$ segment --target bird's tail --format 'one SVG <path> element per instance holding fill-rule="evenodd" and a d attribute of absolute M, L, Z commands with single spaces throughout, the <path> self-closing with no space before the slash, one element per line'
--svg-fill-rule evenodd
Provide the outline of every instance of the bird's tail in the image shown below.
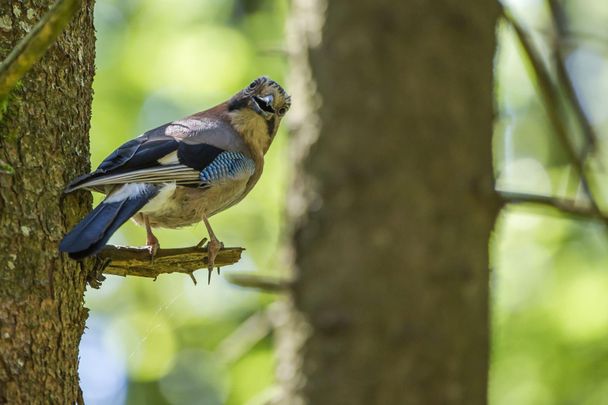
<path fill-rule="evenodd" d="M 125 222 L 136 213 L 152 198 L 158 193 L 157 187 L 152 185 L 136 184 L 126 184 L 111 194 L 70 231 L 63 239 L 58 247 L 60 251 L 68 253 L 71 258 L 78 260 L 98 253 L 117 229 Z"/>

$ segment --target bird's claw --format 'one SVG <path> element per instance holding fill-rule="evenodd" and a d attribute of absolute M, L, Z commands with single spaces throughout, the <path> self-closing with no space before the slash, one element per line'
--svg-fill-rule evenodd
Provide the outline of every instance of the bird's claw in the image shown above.
<path fill-rule="evenodd" d="M 156 243 L 150 243 L 150 240 L 146 246 L 148 250 L 150 255 L 150 264 L 152 264 L 154 263 L 154 259 L 158 251 L 160 246 L 157 240 Z"/>
<path fill-rule="evenodd" d="M 224 247 L 223 243 L 214 238 L 212 238 L 207 244 L 208 258 L 207 256 L 208 280 L 208 284 L 210 284 L 211 276 L 212 272 L 214 268 L 215 260 L 220 250 Z M 219 275 L 219 266 L 217 266 L 218 273 Z"/>
<path fill-rule="evenodd" d="M 146 229 L 146 246 L 150 254 L 150 264 L 154 264 L 154 259 L 160 247 L 159 241 L 153 233 L 148 216 L 141 214 L 143 218 Z"/>
<path fill-rule="evenodd" d="M 207 238 L 205 236 L 201 241 L 197 243 L 196 247 L 198 248 L 202 248 L 205 244 L 207 242 Z"/>

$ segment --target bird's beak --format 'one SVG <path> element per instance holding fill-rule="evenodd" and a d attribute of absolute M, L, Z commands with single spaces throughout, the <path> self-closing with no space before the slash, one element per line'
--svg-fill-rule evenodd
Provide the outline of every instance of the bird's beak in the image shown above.
<path fill-rule="evenodd" d="M 268 118 L 275 113 L 273 106 L 274 96 L 271 94 L 262 97 L 254 96 L 252 98 L 252 106 L 255 111 L 266 118 Z"/>
<path fill-rule="evenodd" d="M 270 94 L 264 97 L 259 98 L 267 104 L 267 105 L 272 106 L 272 105 L 274 98 L 272 94 Z"/>

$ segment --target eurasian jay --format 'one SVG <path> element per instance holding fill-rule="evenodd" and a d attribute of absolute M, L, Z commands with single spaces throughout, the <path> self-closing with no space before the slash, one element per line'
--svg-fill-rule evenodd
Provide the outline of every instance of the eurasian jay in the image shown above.
<path fill-rule="evenodd" d="M 60 251 L 68 253 L 71 258 L 80 259 L 93 255 L 100 251 L 114 232 L 130 218 L 146 228 L 148 249 L 153 257 L 160 246 L 151 229 L 156 227 L 177 228 L 203 221 L 209 234 L 208 251 L 208 268 L 211 273 L 217 253 L 224 246 L 217 238 L 209 222 L 210 217 L 238 203 L 249 193 L 261 176 L 264 164 L 264 156 L 272 142 L 282 118 L 290 108 L 291 98 L 278 83 L 266 77 L 260 77 L 227 101 L 212 108 L 150 130 L 122 145 L 106 158 L 94 172 L 76 178 L 68 185 L 65 192 L 86 189 L 107 194 L 106 198 L 66 235 L 60 243 Z"/>

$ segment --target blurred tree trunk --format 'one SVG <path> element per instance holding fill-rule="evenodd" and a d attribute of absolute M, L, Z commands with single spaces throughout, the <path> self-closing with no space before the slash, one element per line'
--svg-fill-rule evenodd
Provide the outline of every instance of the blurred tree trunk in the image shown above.
<path fill-rule="evenodd" d="M 73 404 L 81 398 L 78 380 L 78 347 L 87 315 L 83 305 L 86 268 L 58 254 L 58 242 L 66 229 L 82 216 L 91 203 L 90 197 L 83 193 L 62 199 L 62 189 L 69 179 L 86 170 L 88 165 L 88 136 L 94 67 L 93 0 L 88 0 L 43 58 L 24 78 L 9 99 L 4 116 L 0 122 L 0 160 L 12 167 L 14 174 L 0 173 L 0 314 L 0 403 L 15 404 Z M 45 13 L 52 2 L 24 2 L 20 0 L 8 0 L 0 3 L 0 58 L 4 59 L 13 47 Z"/>
<path fill-rule="evenodd" d="M 279 375 L 284 391 L 283 404 L 482 404 L 486 402 L 489 334 L 488 283 L 488 243 L 499 204 L 493 190 L 492 156 L 494 31 L 499 7 L 492 1 L 455 0 L 433 1 L 359 1 L 294 0 L 289 37 L 294 79 L 290 82 L 295 108 L 291 114 L 297 165 L 294 191 L 288 204 L 293 226 L 293 259 L 297 278 L 291 294 L 289 316 L 279 332 Z"/>

